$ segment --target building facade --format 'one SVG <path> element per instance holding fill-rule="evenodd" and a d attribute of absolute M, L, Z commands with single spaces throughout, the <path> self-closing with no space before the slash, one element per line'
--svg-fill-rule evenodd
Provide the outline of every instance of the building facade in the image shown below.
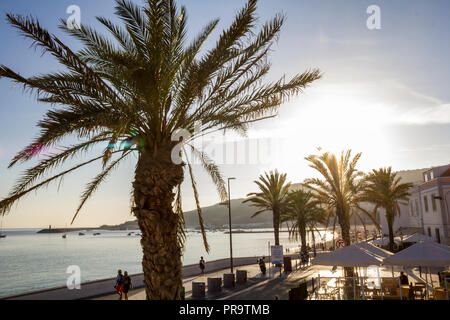
<path fill-rule="evenodd" d="M 400 215 L 396 217 L 394 224 L 394 231 L 409 229 L 414 229 L 421 230 L 423 234 L 433 238 L 436 242 L 444 244 L 450 245 L 450 215 L 449 211 L 450 203 L 450 163 L 449 165 L 432 168 L 423 172 L 423 181 L 415 185 L 410 191 L 411 195 L 407 203 L 399 203 L 400 209 Z M 388 234 L 387 221 L 386 223 L 385 213 L 380 211 L 379 214 L 379 220 L 384 234 Z"/>

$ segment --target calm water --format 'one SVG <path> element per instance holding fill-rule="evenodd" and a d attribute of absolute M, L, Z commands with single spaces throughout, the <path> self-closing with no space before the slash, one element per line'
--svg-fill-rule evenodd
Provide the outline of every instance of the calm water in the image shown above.
<path fill-rule="evenodd" d="M 66 285 L 67 276 L 66 271 L 68 266 L 75 265 L 80 267 L 82 275 L 82 282 L 90 281 L 114 277 L 118 268 L 126 270 L 131 274 L 142 273 L 141 261 L 142 253 L 140 243 L 140 237 L 135 235 L 128 236 L 129 231 L 87 231 L 85 236 L 80 236 L 76 233 L 68 233 L 67 239 L 62 239 L 62 234 L 37 234 L 37 230 L 25 229 L 27 230 L 2 230 L 8 236 L 0 241 L 0 297 L 5 296 Z M 201 235 L 196 232 L 188 232 L 186 246 L 182 264 L 187 265 L 197 263 L 201 255 L 208 261 L 229 257 L 229 235 L 222 232 L 208 232 L 208 241 L 212 250 L 209 255 L 204 251 Z M 233 257 L 268 255 L 268 242 L 274 243 L 273 233 L 242 233 L 233 235 Z M 288 238 L 288 233 L 280 233 L 280 243 L 288 248 L 298 247 L 298 242 L 291 242 Z M 93 232 L 100 232 L 101 236 L 94 236 Z M 329 234 L 326 234 L 327 240 L 333 237 Z"/>

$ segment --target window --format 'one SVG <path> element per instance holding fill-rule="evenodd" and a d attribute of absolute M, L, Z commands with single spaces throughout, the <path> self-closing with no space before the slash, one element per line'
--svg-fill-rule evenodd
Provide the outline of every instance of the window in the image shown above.
<path fill-rule="evenodd" d="M 435 229 L 436 239 L 438 243 L 441 243 L 440 238 L 440 232 L 439 228 L 437 228 Z"/>
<path fill-rule="evenodd" d="M 415 208 L 416 216 L 419 216 L 419 206 L 418 199 L 415 199 Z"/>
<path fill-rule="evenodd" d="M 428 205 L 427 196 L 424 196 L 424 202 L 425 212 L 428 212 Z"/>
<path fill-rule="evenodd" d="M 432 208 L 435 213 L 437 210 L 436 199 L 434 193 L 431 197 L 432 201 Z"/>
<path fill-rule="evenodd" d="M 428 236 L 431 237 L 432 237 L 431 229 L 432 228 L 428 227 Z"/>
<path fill-rule="evenodd" d="M 434 179 L 434 173 L 432 170 L 430 173 L 430 180 Z"/>

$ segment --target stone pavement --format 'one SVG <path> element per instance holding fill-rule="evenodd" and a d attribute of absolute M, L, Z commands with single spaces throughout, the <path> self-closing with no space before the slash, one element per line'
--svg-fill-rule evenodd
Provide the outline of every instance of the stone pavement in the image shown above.
<path fill-rule="evenodd" d="M 255 260 L 255 264 L 253 265 L 242 266 L 234 268 L 234 273 L 238 270 L 246 270 L 248 279 L 249 280 L 247 285 L 239 286 L 232 290 L 228 290 L 224 289 L 222 295 L 221 293 L 220 298 L 221 296 L 231 294 L 236 291 L 247 287 L 252 284 L 260 283 L 262 281 L 267 280 L 262 275 L 260 271 L 259 266 L 256 262 L 256 257 Z M 183 279 L 183 284 L 185 288 L 185 295 L 186 299 L 190 299 L 192 294 L 192 282 L 204 282 L 207 286 L 207 278 L 223 278 L 223 273 L 229 273 L 231 269 L 227 269 L 223 269 L 219 271 L 208 273 L 204 275 L 200 274 L 196 276 Z M 141 289 L 132 290 L 129 295 L 129 300 L 145 300 L 146 296 L 145 294 L 145 290 L 141 288 Z M 117 294 L 112 293 L 111 295 L 95 298 L 95 300 L 117 300 L 118 298 Z M 270 272 L 272 276 L 274 273 L 279 274 L 279 268 L 272 268 Z M 295 260 L 293 263 L 293 268 L 295 268 Z M 213 298 L 218 298 L 219 296 L 216 296 Z M 268 276 L 269 271 L 268 269 L 267 276 Z"/>
<path fill-rule="evenodd" d="M 288 300 L 288 296 L 289 290 L 298 285 L 301 280 L 309 280 L 313 277 L 333 277 L 342 276 L 342 268 L 338 268 L 334 272 L 330 266 L 312 266 L 296 269 L 296 261 L 294 260 L 292 265 L 293 271 L 289 273 L 282 273 L 281 276 L 278 268 L 271 268 L 271 277 L 263 277 L 257 264 L 238 267 L 234 270 L 247 270 L 249 282 L 245 285 L 239 286 L 231 290 L 223 289 L 221 294 L 214 296 L 209 296 L 206 289 L 206 299 L 223 300 Z M 225 269 L 219 271 L 187 278 L 183 280 L 186 292 L 186 300 L 191 299 L 192 291 L 192 282 L 203 282 L 207 285 L 207 277 L 223 278 L 223 273 L 229 273 L 230 269 Z M 421 277 L 417 268 L 407 270 L 410 282 L 424 281 L 426 276 L 423 272 Z M 145 293 L 144 289 L 138 289 L 131 292 L 129 300 L 145 300 Z M 380 267 L 380 275 L 383 277 L 392 277 L 392 271 L 391 267 Z M 118 296 L 115 293 L 104 297 L 97 298 L 97 300 L 117 300 Z M 394 267 L 394 276 L 398 277 L 403 268 Z M 438 280 L 437 275 L 434 273 L 433 278 L 434 285 L 437 286 Z M 373 269 L 368 275 L 376 276 Z"/>

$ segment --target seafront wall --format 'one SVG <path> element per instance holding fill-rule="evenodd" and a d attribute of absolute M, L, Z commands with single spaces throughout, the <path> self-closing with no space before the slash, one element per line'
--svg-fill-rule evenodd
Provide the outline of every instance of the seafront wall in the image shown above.
<path fill-rule="evenodd" d="M 81 285 L 81 289 L 70 290 L 66 287 L 62 287 L 43 290 L 17 295 L 1 298 L 4 300 L 79 300 L 88 299 L 113 294 L 114 290 L 115 278 L 106 279 L 83 283 Z M 212 261 L 206 261 L 206 268 L 205 272 L 209 273 L 229 268 L 230 266 L 230 262 L 229 258 Z M 237 267 L 249 265 L 253 265 L 257 263 L 258 256 L 252 257 L 243 257 L 233 258 L 233 265 Z M 200 270 L 198 264 L 183 266 L 183 279 L 189 278 L 200 274 Z M 141 274 L 131 275 L 135 289 L 144 288 L 144 277 L 142 273 Z M 293 257 L 295 255 L 284 255 Z M 268 257 L 265 261 L 269 261 Z"/>

